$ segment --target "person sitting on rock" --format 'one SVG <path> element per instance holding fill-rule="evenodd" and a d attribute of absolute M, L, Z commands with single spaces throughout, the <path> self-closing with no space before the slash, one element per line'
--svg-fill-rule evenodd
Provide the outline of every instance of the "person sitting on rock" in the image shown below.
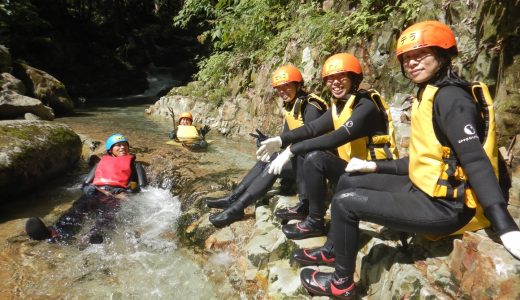
<path fill-rule="evenodd" d="M 83 195 L 75 201 L 70 209 L 60 217 L 54 226 L 47 227 L 39 218 L 35 217 L 28 219 L 25 226 L 26 232 L 30 238 L 36 240 L 67 241 L 80 231 L 82 223 L 87 215 L 96 214 L 95 224 L 86 237 L 90 243 L 103 243 L 103 230 L 111 223 L 120 207 L 122 201 L 127 200 L 127 193 L 134 193 L 139 192 L 141 188 L 147 185 L 147 180 L 144 170 L 140 164 L 135 161 L 135 156 L 129 153 L 129 144 L 127 138 L 120 134 L 114 134 L 107 139 L 105 145 L 106 153 L 87 176 L 82 186 Z"/>
<path fill-rule="evenodd" d="M 305 187 L 309 198 L 309 214 L 302 222 L 283 225 L 282 230 L 289 239 L 302 239 L 326 235 L 325 218 L 326 208 L 327 180 L 335 186 L 343 173 L 348 162 L 354 157 L 372 160 L 391 160 L 398 157 L 391 116 L 387 104 L 377 91 L 360 89 L 359 86 L 363 79 L 363 72 L 359 60 L 350 53 L 338 53 L 327 58 L 322 68 L 322 79 L 332 95 L 332 108 L 318 119 L 303 126 L 264 141 L 258 150 L 257 157 L 261 157 L 266 154 L 283 146 L 287 147 L 270 165 L 269 172 L 277 175 L 289 159 L 295 155 L 305 156 L 305 161 L 303 166 Z"/>
<path fill-rule="evenodd" d="M 470 83 L 458 76 L 453 69 L 451 62 L 458 52 L 454 33 L 447 25 L 437 21 L 425 21 L 413 25 L 402 32 L 397 42 L 396 51 L 403 75 L 418 86 L 417 101 L 413 101 L 411 115 L 411 132 L 409 157 L 397 160 L 372 162 L 364 160 L 350 160 L 346 172 L 358 172 L 356 175 L 348 173 L 341 177 L 331 206 L 335 267 L 334 272 L 328 273 L 308 268 L 303 269 L 300 275 L 303 286 L 313 295 L 333 297 L 337 299 L 355 299 L 354 274 L 360 240 L 359 221 L 375 223 L 397 231 L 421 234 L 436 239 L 448 235 L 458 234 L 491 226 L 507 250 L 516 258 L 520 260 L 520 230 L 507 209 L 507 204 L 498 179 L 499 160 L 496 138 L 493 105 L 488 88 L 481 82 Z M 363 176 L 359 172 L 370 173 Z"/>
<path fill-rule="evenodd" d="M 284 65 L 276 70 L 272 76 L 272 87 L 277 91 L 280 98 L 283 102 L 285 119 L 283 132 L 285 132 L 301 126 L 305 123 L 315 120 L 324 113 L 327 108 L 326 103 L 318 96 L 305 92 L 303 88 L 303 78 L 299 70 L 294 65 Z M 213 208 L 226 208 L 223 212 L 211 215 L 209 220 L 216 227 L 223 227 L 244 218 L 244 209 L 265 194 L 274 183 L 279 176 L 268 173 L 269 161 L 275 158 L 277 154 L 265 156 L 263 161 L 258 161 L 229 196 L 219 199 L 207 199 L 207 206 Z M 306 189 L 303 185 L 302 169 L 303 157 L 297 156 L 280 172 L 282 178 L 292 177 L 296 179 L 300 202 L 293 211 L 288 211 L 288 218 L 297 218 L 301 219 L 306 217 L 308 208 Z M 259 132 L 259 141 L 268 138 Z"/>

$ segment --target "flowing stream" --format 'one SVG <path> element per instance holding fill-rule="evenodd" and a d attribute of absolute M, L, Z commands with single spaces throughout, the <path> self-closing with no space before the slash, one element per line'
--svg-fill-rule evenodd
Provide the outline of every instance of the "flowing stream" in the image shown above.
<path fill-rule="evenodd" d="M 76 242 L 69 245 L 56 244 L 29 240 L 25 234 L 23 227 L 27 217 L 40 216 L 48 225 L 70 207 L 71 202 L 80 196 L 79 186 L 88 169 L 74 170 L 66 176 L 58 177 L 47 185 L 20 199 L 15 203 L 1 208 L 0 221 L 0 298 L 45 299 L 233 299 L 240 298 L 225 279 L 207 276 L 216 273 L 227 258 L 223 257 L 214 263 L 208 262 L 202 265 L 194 260 L 193 254 L 177 246 L 175 238 L 175 223 L 181 212 L 179 199 L 166 190 L 148 186 L 142 193 L 131 195 L 130 201 L 125 202 L 103 244 L 93 245 Z M 119 132 L 125 134 L 136 149 L 143 153 L 160 148 L 173 146 L 164 144 L 172 121 L 159 121 L 146 118 L 143 113 L 148 104 L 134 104 L 150 102 L 150 98 L 141 96 L 111 101 L 109 105 L 88 106 L 76 109 L 76 115 L 55 120 L 69 125 L 77 132 L 101 141 L 112 133 Z M 206 153 L 201 153 L 201 161 L 224 164 L 226 168 L 245 170 L 254 164 L 254 144 L 250 141 L 236 141 L 224 138 L 215 133 L 210 137 L 215 140 Z M 90 228 L 88 221 L 83 228 L 84 233 Z"/>

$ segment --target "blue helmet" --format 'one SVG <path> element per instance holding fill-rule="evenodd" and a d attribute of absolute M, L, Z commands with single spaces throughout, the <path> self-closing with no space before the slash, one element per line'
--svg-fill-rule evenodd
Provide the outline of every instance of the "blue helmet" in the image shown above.
<path fill-rule="evenodd" d="M 106 151 L 110 151 L 113 145 L 120 142 L 128 142 L 127 138 L 121 134 L 117 134 L 119 133 L 111 135 L 106 141 L 105 144 Z"/>

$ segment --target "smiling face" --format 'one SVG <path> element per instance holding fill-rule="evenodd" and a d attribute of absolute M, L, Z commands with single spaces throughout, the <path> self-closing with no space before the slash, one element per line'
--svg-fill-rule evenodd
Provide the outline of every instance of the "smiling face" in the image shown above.
<path fill-rule="evenodd" d="M 429 47 L 412 50 L 407 52 L 402 55 L 402 65 L 405 72 L 408 78 L 417 84 L 423 83 L 428 81 L 435 76 L 441 67 L 441 62 L 436 56 L 433 50 Z"/>
<path fill-rule="evenodd" d="M 191 119 L 187 118 L 182 118 L 179 123 L 179 125 L 181 125 L 190 126 L 192 123 Z"/>
<path fill-rule="evenodd" d="M 296 96 L 297 92 L 297 84 L 294 82 L 288 82 L 288 83 L 274 87 L 277 92 L 279 96 L 283 101 L 284 103 L 288 103 L 294 100 Z"/>
<path fill-rule="evenodd" d="M 327 87 L 332 94 L 334 98 L 340 99 L 345 97 L 351 90 L 352 86 L 352 82 L 345 71 L 344 73 L 339 73 L 330 75 L 325 78 L 325 82 Z"/>
<path fill-rule="evenodd" d="M 114 144 L 111 149 L 111 152 L 113 156 L 118 157 L 126 155 L 128 155 L 129 151 L 129 146 L 127 142 L 119 142 L 115 144 Z"/>

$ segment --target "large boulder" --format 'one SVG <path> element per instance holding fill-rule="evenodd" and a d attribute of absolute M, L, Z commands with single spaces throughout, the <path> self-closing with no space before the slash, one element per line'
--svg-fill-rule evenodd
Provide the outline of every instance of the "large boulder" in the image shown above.
<path fill-rule="evenodd" d="M 15 64 L 15 75 L 23 81 L 34 97 L 40 100 L 45 104 L 51 107 L 58 114 L 70 112 L 73 110 L 73 103 L 66 89 L 64 84 L 54 77 L 43 71 L 22 63 L 18 64 Z"/>
<path fill-rule="evenodd" d="M 30 97 L 21 95 L 11 90 L 2 90 L 0 93 L 0 119 L 14 119 L 23 116 L 27 113 L 31 113 L 37 116 L 41 119 L 50 121 L 54 120 L 54 115 L 53 111 L 50 107 L 43 105 L 41 101 Z"/>
<path fill-rule="evenodd" d="M 11 90 L 23 95 L 24 95 L 26 91 L 23 82 L 9 73 L 4 72 L 6 73 L 1 73 L 0 76 L 1 90 Z"/>
<path fill-rule="evenodd" d="M 14 120 L 16 121 L 0 121 L 0 192 L 2 196 L 0 202 L 6 201 L 7 197 L 27 191 L 53 178 L 53 176 L 72 167 L 80 158 L 82 146 L 80 138 L 74 131 L 64 124 L 42 121 Z"/>

